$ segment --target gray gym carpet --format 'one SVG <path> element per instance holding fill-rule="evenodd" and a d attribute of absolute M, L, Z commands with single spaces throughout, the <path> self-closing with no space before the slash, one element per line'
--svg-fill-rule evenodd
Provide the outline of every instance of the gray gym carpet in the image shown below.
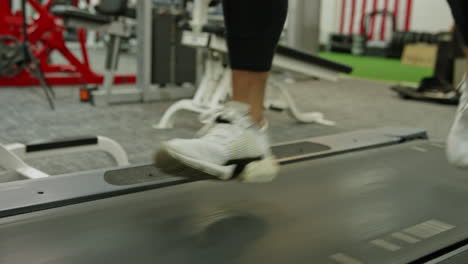
<path fill-rule="evenodd" d="M 5 144 L 16 142 L 30 142 L 38 140 L 83 135 L 100 135 L 109 137 L 122 144 L 129 156 L 131 163 L 136 164 L 151 162 L 153 153 L 162 141 L 175 137 L 191 137 L 199 127 L 196 115 L 188 113 L 181 114 L 175 129 L 163 131 L 153 129 L 152 125 L 156 123 L 171 102 L 160 102 L 148 104 L 119 105 L 98 108 L 79 102 L 77 87 L 57 87 L 56 111 L 50 111 L 40 88 L 0 88 L 0 143 Z M 346 78 L 337 83 L 308 80 L 298 82 L 290 87 L 302 110 L 307 111 L 317 110 L 325 113 L 327 118 L 337 122 L 337 127 L 330 127 L 314 124 L 299 124 L 284 113 L 268 112 L 271 128 L 272 142 L 278 142 L 359 129 L 387 126 L 408 126 L 428 129 L 431 138 L 436 141 L 444 141 L 451 124 L 456 108 L 452 106 L 402 100 L 389 90 L 389 83 L 365 81 Z M 50 174 L 57 174 L 113 166 L 113 161 L 103 153 L 84 153 L 63 156 L 28 160 L 30 164 Z M 135 56 L 127 55 L 122 58 L 120 72 L 135 72 Z M 100 69 L 103 62 L 103 51 L 91 51 L 94 68 Z"/>

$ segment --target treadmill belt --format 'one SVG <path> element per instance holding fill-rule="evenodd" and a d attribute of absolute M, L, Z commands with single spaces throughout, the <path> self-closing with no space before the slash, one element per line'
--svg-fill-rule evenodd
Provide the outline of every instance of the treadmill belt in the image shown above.
<path fill-rule="evenodd" d="M 417 142 L 401 145 L 352 153 L 284 166 L 280 178 L 271 184 L 255 185 L 214 182 L 196 182 L 22 215 L 0 219 L 0 264 L 18 263 L 53 264 L 97 263 L 102 264 L 113 263 L 185 263 L 251 263 L 358 264 L 363 263 L 396 264 L 409 262 L 468 237 L 468 178 L 465 172 L 455 170 L 446 163 L 443 149 L 428 142 Z"/>

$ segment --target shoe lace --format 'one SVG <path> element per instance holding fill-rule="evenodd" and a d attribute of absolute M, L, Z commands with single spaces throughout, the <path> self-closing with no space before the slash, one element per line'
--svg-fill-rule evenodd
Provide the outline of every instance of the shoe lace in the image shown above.
<path fill-rule="evenodd" d="M 207 124 L 197 133 L 197 137 L 203 137 L 208 139 L 212 139 L 218 141 L 228 141 L 239 127 L 248 128 L 254 124 L 248 116 L 241 116 L 238 112 L 233 109 L 215 109 L 215 110 L 204 113 L 200 116 L 200 122 Z M 220 117 L 228 123 L 221 123 L 216 120 Z"/>

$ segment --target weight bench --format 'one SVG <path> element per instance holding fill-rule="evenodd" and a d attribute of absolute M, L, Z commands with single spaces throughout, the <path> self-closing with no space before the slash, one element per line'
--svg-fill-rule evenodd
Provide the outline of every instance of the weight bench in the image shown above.
<path fill-rule="evenodd" d="M 95 8 L 96 14 L 73 6 L 65 5 L 60 5 L 54 6 L 51 10 L 52 13 L 63 18 L 66 25 L 73 28 L 84 28 L 93 30 L 107 34 L 109 34 L 110 38 L 105 67 L 106 69 L 102 91 L 97 91 L 93 94 L 101 94 L 108 95 L 112 93 L 112 88 L 113 84 L 122 83 L 122 78 L 124 83 L 136 83 L 136 75 L 122 76 L 116 76 L 115 73 L 118 67 L 121 39 L 131 37 L 131 31 L 130 27 L 125 20 L 127 18 L 136 18 L 136 13 L 135 9 L 128 8 L 128 0 L 101 0 Z"/>
<path fill-rule="evenodd" d="M 204 48 L 208 54 L 205 64 L 205 72 L 197 91 L 194 97 L 189 100 L 181 100 L 172 105 L 165 113 L 159 123 L 153 127 L 159 129 L 173 128 L 176 113 L 182 110 L 186 110 L 201 114 L 214 111 L 220 108 L 227 101 L 231 94 L 231 71 L 226 67 L 227 63 L 226 55 L 227 51 L 226 42 L 224 38 L 224 29 L 204 25 L 202 32 L 190 31 L 190 26 L 186 26 L 188 30 L 184 32 L 182 42 L 186 45 Z M 336 63 L 331 61 L 283 46 L 279 46 L 273 63 L 274 70 L 281 70 L 301 74 L 312 77 L 332 81 L 337 81 L 340 74 L 352 72 L 352 68 L 348 66 Z M 300 122 L 305 123 L 311 123 L 313 122 L 325 125 L 334 125 L 334 122 L 325 119 L 323 114 L 319 112 L 301 112 L 285 84 L 279 78 L 272 76 L 270 79 L 265 102 L 265 108 L 280 111 L 288 110 L 291 116 Z"/>
<path fill-rule="evenodd" d="M 96 137 L 89 137 L 62 139 L 60 140 L 39 142 L 28 144 L 17 143 L 8 145 L 0 145 L 0 168 L 6 170 L 6 173 L 13 173 L 25 179 L 37 179 L 51 176 L 27 164 L 24 160 L 26 158 L 42 157 L 72 153 L 92 151 L 103 151 L 111 156 L 119 167 L 129 165 L 128 157 L 124 149 L 115 141 L 106 137 L 98 136 Z"/>
<path fill-rule="evenodd" d="M 129 37 L 130 33 L 128 26 L 124 21 L 125 18 L 136 18 L 136 10 L 127 6 L 128 2 L 127 0 L 101 0 L 95 8 L 96 12 L 92 12 L 69 5 L 56 5 L 51 8 L 51 13 L 52 13 L 63 18 L 66 25 L 73 28 L 85 28 L 107 33 L 121 37 Z"/>

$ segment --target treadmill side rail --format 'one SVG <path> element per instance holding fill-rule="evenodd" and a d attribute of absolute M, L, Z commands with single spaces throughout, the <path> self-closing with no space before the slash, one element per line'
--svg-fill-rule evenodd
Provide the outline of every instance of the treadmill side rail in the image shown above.
<path fill-rule="evenodd" d="M 427 132 L 421 129 L 409 128 L 399 128 L 388 127 L 384 128 L 369 130 L 362 130 L 327 136 L 306 139 L 304 140 L 289 142 L 273 146 L 273 151 L 278 158 L 281 164 L 286 164 L 304 160 L 315 159 L 350 152 L 380 147 L 388 145 L 397 144 L 419 139 L 428 139 Z M 275 150 L 283 148 L 284 146 L 301 143 L 314 143 L 329 147 L 329 149 L 323 151 L 312 153 L 305 153 L 288 157 L 283 157 L 282 155 L 278 155 Z"/>

